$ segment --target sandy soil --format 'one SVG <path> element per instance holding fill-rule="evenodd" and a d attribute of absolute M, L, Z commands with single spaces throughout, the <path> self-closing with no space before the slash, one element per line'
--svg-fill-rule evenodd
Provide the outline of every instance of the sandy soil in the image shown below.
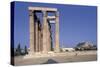
<path fill-rule="evenodd" d="M 22 57 L 24 56 L 16 57 L 15 58 L 15 65 L 19 66 L 20 65 L 27 65 L 40 64 L 45 64 L 56 63 L 60 63 L 73 62 L 78 62 L 91 61 L 96 61 L 97 59 L 97 51 L 80 51 L 82 52 L 78 51 L 74 51 L 76 52 L 70 52 L 58 53 L 54 55 L 56 56 L 50 56 L 46 57 L 45 55 L 45 57 L 41 57 L 35 58 L 36 57 L 26 59 L 24 58 Z"/>

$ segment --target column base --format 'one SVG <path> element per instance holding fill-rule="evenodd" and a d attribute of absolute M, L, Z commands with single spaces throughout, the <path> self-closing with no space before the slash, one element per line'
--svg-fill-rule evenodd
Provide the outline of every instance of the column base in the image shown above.
<path fill-rule="evenodd" d="M 37 58 L 41 58 L 39 57 L 43 58 L 41 57 L 47 57 L 56 56 L 55 52 L 51 51 L 50 51 L 46 53 L 40 52 L 36 52 L 32 54 L 32 53 L 29 54 L 24 56 L 24 59 L 28 59 Z"/>
<path fill-rule="evenodd" d="M 58 53 L 60 52 L 60 49 L 54 49 L 56 50 L 53 52 Z"/>

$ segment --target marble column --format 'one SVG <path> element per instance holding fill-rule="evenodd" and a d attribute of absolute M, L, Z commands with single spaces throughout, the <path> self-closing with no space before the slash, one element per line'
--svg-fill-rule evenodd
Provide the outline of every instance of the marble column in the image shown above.
<path fill-rule="evenodd" d="M 38 52 L 38 22 L 35 22 L 35 35 L 36 39 L 35 37 L 36 43 L 36 52 Z"/>
<path fill-rule="evenodd" d="M 47 21 L 46 29 L 46 33 L 47 45 L 47 51 L 49 51 L 49 30 L 48 23 Z"/>
<path fill-rule="evenodd" d="M 47 36 L 46 34 L 47 38 L 47 47 L 48 51 L 51 51 L 50 47 L 51 48 L 50 34 L 50 30 L 49 21 L 47 24 Z"/>
<path fill-rule="evenodd" d="M 43 49 L 43 30 L 41 26 L 40 35 L 40 50 L 42 53 Z"/>
<path fill-rule="evenodd" d="M 34 11 L 31 11 L 30 9 L 29 13 L 29 17 L 30 29 L 30 53 L 32 53 L 33 55 L 34 51 Z"/>
<path fill-rule="evenodd" d="M 46 37 L 47 33 L 46 31 L 47 29 L 47 12 L 45 11 L 43 11 L 43 53 L 47 53 L 47 35 Z"/>
<path fill-rule="evenodd" d="M 56 22 L 55 27 L 56 25 L 55 32 L 55 52 L 59 52 L 60 51 L 59 44 L 59 12 L 56 12 Z"/>
<path fill-rule="evenodd" d="M 41 46 L 40 48 L 41 42 L 40 43 L 41 37 L 41 33 L 40 29 L 41 31 L 40 23 L 37 25 L 39 26 L 38 31 L 38 41 L 39 39 L 38 44 L 39 46 L 38 47 L 40 53 L 41 49 L 40 51 Z"/>

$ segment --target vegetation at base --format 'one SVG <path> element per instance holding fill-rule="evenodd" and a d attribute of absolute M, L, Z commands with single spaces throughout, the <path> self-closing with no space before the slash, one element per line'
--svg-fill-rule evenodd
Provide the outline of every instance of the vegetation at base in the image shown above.
<path fill-rule="evenodd" d="M 17 48 L 14 49 L 14 56 L 22 56 L 28 54 L 28 50 L 26 44 L 23 50 L 22 47 L 21 49 L 20 42 L 17 47 Z"/>

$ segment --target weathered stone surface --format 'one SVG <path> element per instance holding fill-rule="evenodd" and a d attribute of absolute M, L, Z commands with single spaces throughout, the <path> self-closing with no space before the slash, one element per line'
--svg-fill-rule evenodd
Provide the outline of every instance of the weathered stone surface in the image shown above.
<path fill-rule="evenodd" d="M 56 8 L 52 8 L 42 7 L 30 7 L 27 9 L 31 10 L 42 11 L 57 11 L 57 9 Z"/>
<path fill-rule="evenodd" d="M 47 53 L 47 12 L 45 11 L 43 11 L 43 53 Z"/>
<path fill-rule="evenodd" d="M 59 46 L 59 12 L 57 12 L 56 15 L 56 22 L 55 26 L 56 24 L 56 29 L 55 34 L 56 32 L 55 37 L 55 52 L 59 52 L 60 51 Z"/>
<path fill-rule="evenodd" d="M 36 34 L 35 35 L 36 39 L 35 37 L 36 43 L 36 52 L 40 51 L 38 49 L 39 44 L 37 43 L 39 43 L 38 32 L 38 22 L 36 22 L 35 25 L 35 32 Z"/>
<path fill-rule="evenodd" d="M 34 16 L 34 12 L 33 11 L 29 11 L 29 15 L 30 19 L 29 18 L 30 28 L 30 53 L 34 53 L 34 18 L 33 20 Z"/>
<path fill-rule="evenodd" d="M 50 24 L 49 20 L 55 20 L 55 48 L 54 46 L 55 52 L 60 52 L 59 45 L 59 13 L 58 13 L 56 8 L 52 8 L 40 7 L 30 7 L 28 8 L 30 12 L 29 17 L 30 15 L 30 52 L 34 52 L 32 54 L 38 53 L 42 53 L 45 54 L 51 51 L 51 40 L 52 42 L 51 37 L 51 33 L 53 32 L 50 31 L 51 27 L 50 29 Z M 36 12 L 42 12 L 43 16 L 43 22 L 41 26 L 40 19 L 37 17 Z M 55 16 L 50 16 L 49 17 L 48 12 L 54 12 L 55 14 Z"/>

